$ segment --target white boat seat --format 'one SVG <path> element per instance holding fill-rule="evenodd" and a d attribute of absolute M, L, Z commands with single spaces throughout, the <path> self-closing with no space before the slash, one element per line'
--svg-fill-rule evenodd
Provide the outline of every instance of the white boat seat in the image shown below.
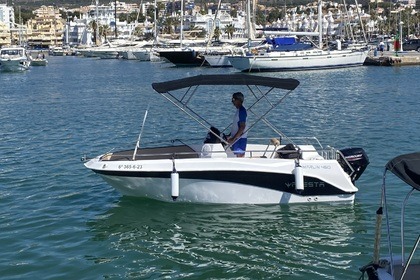
<path fill-rule="evenodd" d="M 301 159 L 308 160 L 316 160 L 325 159 L 320 155 L 318 153 L 312 145 L 299 145 L 299 146 L 301 150 Z"/>
<path fill-rule="evenodd" d="M 227 156 L 226 152 L 223 147 L 221 143 L 212 144 L 208 143 L 207 143 L 203 145 L 201 151 L 201 157 L 204 158 L 227 158 Z"/>

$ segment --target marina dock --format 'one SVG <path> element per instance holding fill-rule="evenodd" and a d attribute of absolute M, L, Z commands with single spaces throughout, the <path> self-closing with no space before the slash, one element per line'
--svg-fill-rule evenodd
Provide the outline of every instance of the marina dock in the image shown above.
<path fill-rule="evenodd" d="M 368 56 L 365 61 L 364 65 L 373 66 L 397 66 L 416 65 L 420 65 L 420 53 L 415 51 L 399 52 L 389 51 L 385 51 L 382 55 L 379 51 L 376 56 Z"/>

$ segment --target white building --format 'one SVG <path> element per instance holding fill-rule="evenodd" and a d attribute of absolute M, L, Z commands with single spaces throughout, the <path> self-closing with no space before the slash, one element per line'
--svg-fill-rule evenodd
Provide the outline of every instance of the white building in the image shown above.
<path fill-rule="evenodd" d="M 10 28 L 14 28 L 15 22 L 14 12 L 14 8 L 6 5 L 7 4 L 0 4 L 0 22 L 2 22 L 10 26 L 8 27 Z"/>

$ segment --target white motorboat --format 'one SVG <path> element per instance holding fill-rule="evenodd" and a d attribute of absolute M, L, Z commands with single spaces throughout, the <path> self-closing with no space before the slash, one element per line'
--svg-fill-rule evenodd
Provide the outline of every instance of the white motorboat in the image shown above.
<path fill-rule="evenodd" d="M 44 58 L 34 58 L 30 60 L 30 65 L 33 66 L 47 66 L 48 62 L 48 60 Z"/>
<path fill-rule="evenodd" d="M 330 147 L 324 148 L 316 138 L 288 138 L 267 119 L 268 114 L 282 102 L 300 83 L 294 79 L 282 79 L 242 74 L 202 75 L 170 81 L 151 84 L 155 91 L 208 131 L 208 137 L 211 141 L 187 143 L 183 140 L 174 141 L 169 145 L 163 146 L 143 147 L 139 145 L 141 133 L 134 149 L 106 153 L 85 162 L 85 166 L 101 176 L 104 180 L 123 194 L 128 196 L 145 197 L 165 201 L 175 200 L 184 202 L 205 203 L 233 203 L 265 204 L 319 202 L 353 202 L 357 190 L 355 183 L 370 161 L 362 148 L 351 148 L 340 150 Z M 267 124 L 272 131 L 267 138 L 249 139 L 244 157 L 236 157 L 218 130 L 213 128 L 210 121 L 205 120 L 198 112 L 209 115 L 216 105 L 206 104 L 208 112 L 198 105 L 209 93 L 214 95 L 240 90 L 244 93 L 247 104 L 251 104 L 247 109 L 250 119 L 247 123 L 247 133 L 257 135 L 262 132 L 253 131 L 256 124 Z"/>
<path fill-rule="evenodd" d="M 417 152 L 398 156 L 388 162 L 385 167 L 381 192 L 381 201 L 380 206 L 377 211 L 375 236 L 373 257 L 373 261 L 360 269 L 363 274 L 360 280 L 366 273 L 369 280 L 393 280 L 397 279 L 412 280 L 416 280 L 420 278 L 420 259 L 415 257 L 415 253 L 420 242 L 420 235 L 417 231 L 417 238 L 413 246 L 410 253 L 406 256 L 405 231 L 405 211 L 408 200 L 415 191 L 420 191 L 420 152 Z M 387 201 L 386 175 L 387 171 L 391 172 L 411 187 L 403 200 L 401 208 L 401 213 L 400 230 L 396 233 L 392 233 L 390 217 L 388 210 L 392 210 Z M 379 254 L 380 248 L 381 230 L 382 216 L 385 212 L 388 249 L 388 254 L 381 259 Z M 391 240 L 392 236 L 400 236 L 400 242 L 401 254 L 395 256 L 394 254 Z"/>
<path fill-rule="evenodd" d="M 30 61 L 26 52 L 25 48 L 21 47 L 6 47 L 0 49 L 0 68 L 4 71 L 23 71 L 29 69 L 30 63 Z"/>
<path fill-rule="evenodd" d="M 47 66 L 48 62 L 48 61 L 45 57 L 45 55 L 41 54 L 34 58 L 32 56 L 28 56 L 30 61 L 30 66 Z"/>

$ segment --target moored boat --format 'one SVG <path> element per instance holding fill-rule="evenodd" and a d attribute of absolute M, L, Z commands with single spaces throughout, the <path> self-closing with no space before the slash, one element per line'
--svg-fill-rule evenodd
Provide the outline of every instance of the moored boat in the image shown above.
<path fill-rule="evenodd" d="M 0 69 L 4 71 L 23 71 L 29 69 L 30 63 L 28 56 L 24 47 L 5 47 L 0 49 Z"/>
<path fill-rule="evenodd" d="M 362 274 L 361 280 L 366 272 L 369 280 L 394 280 L 396 279 L 415 280 L 419 279 L 420 271 L 420 260 L 415 254 L 420 242 L 420 236 L 419 232 L 415 233 L 417 237 L 411 249 L 410 253 L 406 256 L 405 216 L 405 212 L 408 200 L 414 193 L 420 191 L 420 151 L 414 153 L 399 155 L 388 162 L 385 167 L 382 184 L 380 205 L 376 213 L 375 238 L 374 240 L 373 261 L 361 268 Z M 401 217 L 399 230 L 391 230 L 391 221 L 389 213 L 392 208 L 388 202 L 386 180 L 386 175 L 388 171 L 395 175 L 412 188 L 406 193 L 401 193 L 401 198 L 404 198 L 400 209 Z M 380 252 L 382 217 L 385 213 L 386 223 L 388 253 L 381 258 Z M 395 254 L 392 244 L 392 238 L 399 235 L 400 241 L 401 254 Z"/>
<path fill-rule="evenodd" d="M 249 53 L 242 55 L 229 56 L 229 60 L 233 67 L 243 72 L 260 72 L 279 71 L 302 70 L 332 69 L 362 66 L 367 56 L 367 49 L 355 50 L 334 50 L 328 51 L 315 48 L 314 49 L 295 51 L 268 51 L 264 50 L 253 53 Z"/>
<path fill-rule="evenodd" d="M 37 58 L 32 58 L 32 56 L 29 56 L 30 62 L 30 66 L 47 66 L 48 62 L 48 61 L 43 54 L 41 56 L 41 54 L 36 57 Z"/>
<path fill-rule="evenodd" d="M 170 62 L 176 66 L 180 67 L 191 66 L 208 66 L 208 62 L 207 62 L 202 54 L 202 50 L 204 50 L 204 47 L 198 48 L 188 47 L 190 48 L 182 48 L 159 48 L 157 52 L 158 52 L 160 57 L 165 59 Z"/>

